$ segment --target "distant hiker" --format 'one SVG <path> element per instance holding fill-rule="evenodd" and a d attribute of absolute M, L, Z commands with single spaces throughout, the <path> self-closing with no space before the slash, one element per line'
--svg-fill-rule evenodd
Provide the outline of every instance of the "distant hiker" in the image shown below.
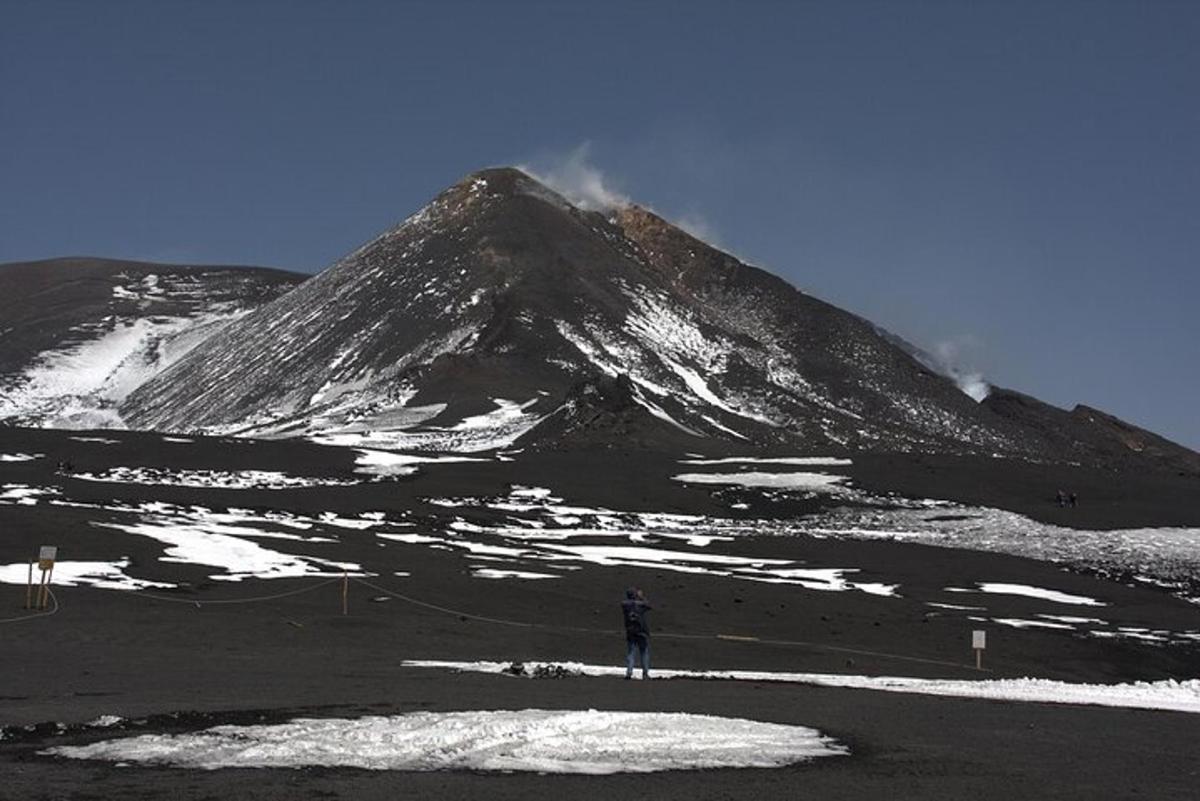
<path fill-rule="evenodd" d="M 626 592 L 626 597 L 622 604 L 622 611 L 626 634 L 627 653 L 626 658 L 626 679 L 632 679 L 636 653 L 641 666 L 643 679 L 649 679 L 650 662 L 649 658 L 649 629 L 644 615 L 653 608 L 646 601 L 644 595 L 640 589 L 630 587 Z"/>
<path fill-rule="evenodd" d="M 1075 508 L 1077 505 L 1077 497 L 1075 493 L 1071 492 L 1068 499 L 1069 505 L 1070 507 Z"/>
<path fill-rule="evenodd" d="M 1066 506 L 1066 495 L 1063 490 L 1060 489 L 1056 495 L 1056 500 L 1057 504 L 1060 508 Z"/>

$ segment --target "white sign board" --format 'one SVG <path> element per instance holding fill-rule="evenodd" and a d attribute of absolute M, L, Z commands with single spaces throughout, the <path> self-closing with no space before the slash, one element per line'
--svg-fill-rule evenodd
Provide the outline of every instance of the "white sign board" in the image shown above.
<path fill-rule="evenodd" d="M 981 650 L 986 648 L 986 630 L 974 630 L 972 633 L 972 645 L 973 649 Z"/>
<path fill-rule="evenodd" d="M 55 561 L 57 552 L 57 546 L 40 546 L 38 558 L 39 562 L 51 562 Z"/>

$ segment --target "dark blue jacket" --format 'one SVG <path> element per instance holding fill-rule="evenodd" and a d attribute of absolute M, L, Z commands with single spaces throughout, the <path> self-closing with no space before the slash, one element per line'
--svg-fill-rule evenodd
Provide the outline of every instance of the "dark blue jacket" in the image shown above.
<path fill-rule="evenodd" d="M 649 636 L 649 629 L 645 615 L 652 607 L 642 599 L 627 599 L 622 602 L 622 610 L 627 639 L 635 639 Z"/>

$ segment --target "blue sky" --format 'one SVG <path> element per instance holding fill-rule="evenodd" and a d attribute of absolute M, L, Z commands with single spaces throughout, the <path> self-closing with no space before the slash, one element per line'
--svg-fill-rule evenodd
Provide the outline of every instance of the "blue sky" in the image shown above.
<path fill-rule="evenodd" d="M 585 163 L 612 189 L 705 232 L 714 242 L 820 296 L 985 373 L 990 380 L 1068 407 L 1083 401 L 1200 448 L 1200 267 L 1200 4 L 1183 2 L 638 3 L 92 2 L 0 0 L 0 262 L 80 253 L 168 261 L 259 264 L 314 272 L 417 208 L 440 189 L 480 166 L 521 163 L 547 172 Z"/>

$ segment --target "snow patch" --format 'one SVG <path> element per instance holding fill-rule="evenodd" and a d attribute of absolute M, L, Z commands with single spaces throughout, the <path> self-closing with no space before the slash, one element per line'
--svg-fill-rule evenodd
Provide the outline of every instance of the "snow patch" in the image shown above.
<path fill-rule="evenodd" d="M 37 487 L 21 484 L 5 484 L 0 486 L 0 505 L 25 505 L 30 506 L 37 505 L 40 498 L 52 497 L 58 495 L 59 491 L 55 488 L 47 487 Z"/>
<path fill-rule="evenodd" d="M 843 482 L 850 480 L 847 476 L 804 472 L 786 473 L 751 472 L 738 473 L 686 473 L 673 476 L 673 480 L 694 484 L 711 484 L 741 486 L 751 488 L 795 489 L 813 492 L 837 494 L 846 491 Z"/>
<path fill-rule="evenodd" d="M 974 590 L 962 588 L 944 588 L 948 592 L 977 592 L 1021 596 L 1050 601 L 1055 603 L 1091 606 L 1106 606 L 1106 604 L 1089 597 L 1074 595 L 1058 591 L 1020 584 L 987 582 L 982 582 L 977 585 L 978 589 Z"/>
<path fill-rule="evenodd" d="M 193 733 L 144 735 L 79 746 L 58 746 L 41 753 L 61 757 L 211 769 L 252 768 L 348 767 L 375 770 L 468 770 L 582 774 L 641 773 L 670 770 L 784 766 L 819 757 L 848 754 L 848 749 L 811 728 L 695 714 L 527 709 L 510 711 L 419 712 L 387 717 L 298 719 L 279 725 L 220 726 Z"/>
<path fill-rule="evenodd" d="M 482 459 L 458 456 L 434 456 L 393 452 L 369 449 L 358 449 L 355 473 L 378 476 L 403 476 L 417 473 L 417 464 L 428 463 L 444 463 L 485 461 Z"/>
<path fill-rule="evenodd" d="M 732 457 L 709 459 L 699 457 L 680 460 L 681 464 L 704 466 L 705 465 L 743 464 L 770 464 L 804 466 L 850 466 L 853 462 L 850 458 L 820 457 Z"/>
<path fill-rule="evenodd" d="M 151 516 L 134 523 L 92 522 L 93 526 L 151 538 L 168 546 L 161 561 L 222 568 L 225 572 L 211 575 L 211 579 L 223 581 L 240 581 L 247 578 L 273 579 L 306 576 L 337 576 L 346 571 L 360 572 L 360 565 L 292 555 L 271 550 L 243 538 L 263 534 L 257 530 L 217 522 L 191 521 L 172 516 Z"/>
<path fill-rule="evenodd" d="M 476 568 L 472 570 L 472 576 L 477 578 L 494 579 L 505 579 L 510 578 L 534 580 L 543 579 L 551 579 L 560 578 L 559 574 L 544 573 L 510 570 L 491 568 Z"/>
<path fill-rule="evenodd" d="M 177 585 L 133 578 L 123 571 L 131 564 L 127 558 L 115 561 L 56 561 L 51 578 L 51 584 L 70 587 L 89 586 L 101 589 L 124 590 L 136 590 L 148 588 L 171 588 Z M 24 585 L 28 582 L 29 563 L 17 563 L 0 566 L 0 583 Z"/>
<path fill-rule="evenodd" d="M 277 490 L 324 486 L 346 486 L 359 483 L 355 480 L 290 476 L 280 472 L 260 470 L 227 471 L 205 470 L 168 470 L 153 468 L 114 467 L 99 473 L 74 473 L 73 478 L 89 481 L 107 483 L 122 483 L 157 486 L 171 486 L 243 490 Z"/>

